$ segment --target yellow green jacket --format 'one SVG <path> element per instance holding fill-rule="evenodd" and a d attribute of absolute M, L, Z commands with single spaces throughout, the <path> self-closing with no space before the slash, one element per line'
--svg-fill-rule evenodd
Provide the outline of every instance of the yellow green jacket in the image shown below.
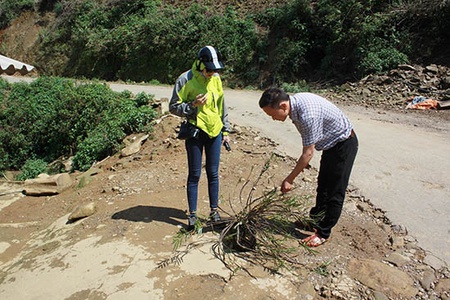
<path fill-rule="evenodd" d="M 222 131 L 225 136 L 230 132 L 227 109 L 225 104 L 222 83 L 219 74 L 215 73 L 211 78 L 206 78 L 197 68 L 199 61 L 197 60 L 193 64 L 192 69 L 180 75 L 175 84 L 169 105 L 169 109 L 171 113 L 178 116 L 187 118 L 189 122 L 195 125 L 211 137 L 217 137 Z M 192 107 L 192 103 L 198 94 L 207 94 L 207 99 L 205 105 L 196 107 Z"/>

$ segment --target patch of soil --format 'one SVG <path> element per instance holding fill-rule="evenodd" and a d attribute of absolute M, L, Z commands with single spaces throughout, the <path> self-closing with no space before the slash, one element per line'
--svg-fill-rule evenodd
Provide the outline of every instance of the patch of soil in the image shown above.
<path fill-rule="evenodd" d="M 51 289 L 59 299 L 106 299 L 113 295 L 130 295 L 145 291 L 152 294 L 151 299 L 200 299 L 199 295 L 207 295 L 212 299 L 229 299 L 235 297 L 247 299 L 288 299 L 299 298 L 369 299 L 379 292 L 353 278 L 347 269 L 350 260 L 369 259 L 383 263 L 392 252 L 401 253 L 407 262 L 400 266 L 390 265 L 408 274 L 412 279 L 419 299 L 427 299 L 436 293 L 421 286 L 424 271 L 433 272 L 435 280 L 441 275 L 421 263 L 425 254 L 415 246 L 415 241 L 400 230 L 395 231 L 382 212 L 373 209 L 356 188 L 350 186 L 342 216 L 329 241 L 312 254 L 296 243 L 296 257 L 302 266 L 291 270 L 282 270 L 280 274 L 271 274 L 258 265 L 246 264 L 247 271 L 237 269 L 234 274 L 225 268 L 221 262 L 211 254 L 211 247 L 219 239 L 217 234 L 207 230 L 202 234 L 192 236 L 182 247 L 184 252 L 179 261 L 158 269 L 158 263 L 172 256 L 174 236 L 187 224 L 186 211 L 187 207 L 186 190 L 187 164 L 184 143 L 176 139 L 176 130 L 180 119 L 166 115 L 155 125 L 154 131 L 138 153 L 128 157 L 122 157 L 118 154 L 108 158 L 95 166 L 99 170 L 81 187 L 79 174 L 72 174 L 75 184 L 59 195 L 44 197 L 23 196 L 1 207 L 0 215 L 0 295 L 8 296 L 28 275 L 44 279 L 54 271 L 60 274 L 46 280 L 56 280 L 61 276 L 78 278 L 75 274 L 82 273 L 78 280 L 69 280 Z M 276 146 L 272 141 L 260 137 L 249 128 L 234 126 L 236 132 L 232 134 L 231 152 L 222 151 L 220 170 L 220 204 L 223 216 L 237 213 L 250 192 L 251 185 L 243 186 L 247 180 L 253 182 L 272 153 L 276 154 L 261 182 L 253 192 L 255 197 L 279 185 L 287 173 L 295 165 L 295 160 L 275 151 Z M 295 181 L 297 186 L 291 193 L 301 199 L 307 198 L 305 214 L 314 201 L 317 171 L 311 168 Z M 94 201 L 97 210 L 92 216 L 67 225 L 67 217 L 78 205 Z M 206 176 L 203 171 L 199 191 L 199 213 L 206 216 L 209 211 Z M 37 293 L 36 297 L 45 294 L 52 284 L 48 283 L 34 289 L 24 287 L 24 291 Z M 89 275 L 106 267 L 107 274 L 88 281 Z M 398 292 L 387 289 L 382 294 L 397 299 L 404 298 Z M 10 200 L 12 195 L 3 193 L 0 197 L 1 202 Z M 75 263 L 68 259 L 87 256 L 84 261 Z M 108 290 L 108 282 L 115 282 L 115 287 Z M 80 265 L 86 265 L 87 271 L 80 272 Z M 83 243 L 88 245 L 81 251 L 77 250 Z M 299 231 L 299 236 L 306 236 L 307 232 Z M 124 261 L 114 263 L 120 256 Z M 347 285 L 340 284 L 346 278 Z M 143 282 L 139 281 L 142 272 Z"/>

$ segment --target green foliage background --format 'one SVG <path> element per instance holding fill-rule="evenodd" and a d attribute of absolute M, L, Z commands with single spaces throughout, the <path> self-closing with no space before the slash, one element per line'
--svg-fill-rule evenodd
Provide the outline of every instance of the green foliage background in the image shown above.
<path fill-rule="evenodd" d="M 40 77 L 31 83 L 20 83 L 8 84 L 4 79 L 0 78 L 0 170 L 21 169 L 24 165 L 27 169 L 41 169 L 42 161 L 49 163 L 59 158 L 74 155 L 74 169 L 85 170 L 91 167 L 92 163 L 116 152 L 120 148 L 122 140 L 125 136 L 134 132 L 145 132 L 151 130 L 151 121 L 155 118 L 156 113 L 149 104 L 153 97 L 145 94 L 140 94 L 134 97 L 128 92 L 116 93 L 104 84 L 98 83 L 89 83 L 81 84 L 67 78 L 53 77 Z"/>
<path fill-rule="evenodd" d="M 29 10 L 34 10 L 35 0 L 0 0 L 0 29 L 8 26 L 13 19 L 19 16 L 22 11 Z"/>
<path fill-rule="evenodd" d="M 383 72 L 407 62 L 450 63 L 450 2 L 437 0 L 420 1 L 384 0 L 326 0 L 308 1 L 304 0 L 252 1 L 246 6 L 241 1 L 202 1 L 200 5 L 194 1 L 179 1 L 173 6 L 173 1 L 123 0 L 54 0 L 35 2 L 35 11 L 42 13 L 49 11 L 56 15 L 56 20 L 44 28 L 32 62 L 43 74 L 68 77 L 145 82 L 156 80 L 163 83 L 173 84 L 178 75 L 190 67 L 199 49 L 206 45 L 213 45 L 221 51 L 226 61 L 226 69 L 222 77 L 230 87 L 252 86 L 260 88 L 283 83 L 294 84 L 300 80 L 341 82 L 360 78 L 370 73 Z M 4 7 L 0 15 L 11 16 L 18 15 L 18 10 L 30 9 L 30 1 L 9 1 L 1 0 Z"/>

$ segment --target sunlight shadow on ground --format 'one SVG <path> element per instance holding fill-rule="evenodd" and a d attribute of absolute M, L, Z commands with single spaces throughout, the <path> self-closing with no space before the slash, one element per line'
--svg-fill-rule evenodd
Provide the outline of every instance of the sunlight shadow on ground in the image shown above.
<path fill-rule="evenodd" d="M 111 218 L 116 220 L 121 219 L 130 221 L 135 222 L 142 222 L 149 223 L 153 221 L 158 221 L 163 222 L 177 226 L 178 225 L 185 224 L 175 219 L 186 219 L 186 213 L 182 210 L 171 208 L 166 207 L 146 206 L 138 205 L 140 206 L 131 207 L 121 211 L 114 213 Z"/>

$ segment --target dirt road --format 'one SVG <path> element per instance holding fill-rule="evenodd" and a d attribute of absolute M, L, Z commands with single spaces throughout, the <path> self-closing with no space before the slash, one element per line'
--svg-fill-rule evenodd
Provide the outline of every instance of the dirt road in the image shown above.
<path fill-rule="evenodd" d="M 351 180 L 376 207 L 384 211 L 393 224 L 406 226 L 409 233 L 417 239 L 418 245 L 429 252 L 425 262 L 436 268 L 450 265 L 450 163 L 448 152 L 450 148 L 450 124 L 446 123 L 437 124 L 416 114 L 394 113 L 388 114 L 365 108 L 341 106 L 351 120 L 358 135 L 360 147 Z M 262 92 L 229 90 L 226 93 L 226 99 L 229 109 L 230 121 L 236 124 L 252 127 L 279 144 L 279 149 L 294 157 L 299 157 L 301 149 L 301 141 L 293 124 L 288 121 L 284 123 L 274 122 L 259 110 L 258 101 Z M 141 91 L 154 94 L 156 98 L 170 98 L 172 87 L 156 86 L 133 86 L 117 84 L 110 84 L 112 89 L 118 91 L 127 89 L 134 93 Z M 316 152 L 313 164 L 317 167 L 319 163 L 320 153 Z"/>

